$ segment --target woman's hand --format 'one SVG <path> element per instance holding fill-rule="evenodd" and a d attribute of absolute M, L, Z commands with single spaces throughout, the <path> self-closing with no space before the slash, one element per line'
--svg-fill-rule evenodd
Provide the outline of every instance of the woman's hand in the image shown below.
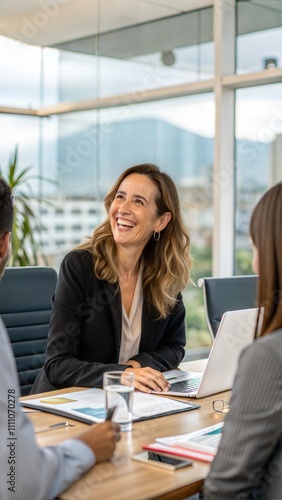
<path fill-rule="evenodd" d="M 154 390 L 157 391 L 162 391 L 166 392 L 169 390 L 170 386 L 169 382 L 167 381 L 162 373 L 156 370 L 149 367 L 144 367 L 132 368 L 130 367 L 125 370 L 134 373 L 134 387 L 139 390 L 143 392 L 150 393 Z"/>

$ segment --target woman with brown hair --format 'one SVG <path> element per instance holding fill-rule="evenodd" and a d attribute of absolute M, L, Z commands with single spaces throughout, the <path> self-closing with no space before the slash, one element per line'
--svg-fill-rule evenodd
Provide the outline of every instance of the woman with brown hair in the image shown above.
<path fill-rule="evenodd" d="M 170 386 L 161 372 L 177 367 L 183 358 L 186 340 L 184 319 L 185 313 L 181 292 L 189 281 L 190 259 L 189 249 L 190 241 L 182 220 L 177 190 L 171 178 L 152 164 L 142 164 L 130 168 L 123 172 L 105 198 L 106 221 L 96 228 L 91 239 L 66 255 L 62 263 L 57 287 L 54 295 L 45 365 L 34 385 L 33 392 L 73 386 L 101 386 L 103 373 L 112 370 L 131 370 L 135 375 L 135 387 L 141 391 L 166 390 Z"/>
<path fill-rule="evenodd" d="M 263 311 L 263 320 L 257 323 L 254 343 L 246 348 L 241 355 L 232 393 L 229 412 L 226 416 L 220 445 L 204 487 L 203 496 L 205 500 L 237 500 L 254 499 L 273 500 L 282 498 L 282 329 L 282 183 L 279 183 L 266 192 L 253 211 L 250 227 L 251 244 L 253 249 L 253 271 L 259 274 L 258 295 L 259 313 Z"/>

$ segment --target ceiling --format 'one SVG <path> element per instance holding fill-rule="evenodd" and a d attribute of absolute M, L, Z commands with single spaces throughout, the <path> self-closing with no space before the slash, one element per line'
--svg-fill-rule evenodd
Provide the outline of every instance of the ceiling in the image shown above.
<path fill-rule="evenodd" d="M 101 55 L 116 57 L 129 57 L 161 50 L 169 50 L 177 47 L 193 45 L 198 41 L 198 29 L 197 14 L 190 11 L 203 9 L 201 16 L 201 42 L 212 41 L 212 10 L 204 8 L 213 6 L 214 0 L 0 0 L 0 34 L 20 41 L 39 46 L 50 46 L 67 50 L 91 54 L 97 53 L 98 47 Z M 238 0 L 238 33 L 243 34 L 282 25 L 282 0 Z M 187 15 L 191 21 L 187 30 Z M 224 0 L 224 5 L 228 6 L 229 0 Z"/>
<path fill-rule="evenodd" d="M 69 41 L 92 36 L 98 33 L 103 33 L 171 16 L 212 5 L 213 0 L 0 0 L 0 34 L 27 43 L 42 46 L 55 46 Z"/>

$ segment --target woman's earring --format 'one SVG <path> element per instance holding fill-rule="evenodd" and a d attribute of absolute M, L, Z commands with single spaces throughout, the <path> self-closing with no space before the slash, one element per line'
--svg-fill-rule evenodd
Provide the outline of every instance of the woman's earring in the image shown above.
<path fill-rule="evenodd" d="M 160 232 L 155 231 L 153 236 L 155 241 L 157 241 L 155 242 L 159 241 L 160 237 Z"/>

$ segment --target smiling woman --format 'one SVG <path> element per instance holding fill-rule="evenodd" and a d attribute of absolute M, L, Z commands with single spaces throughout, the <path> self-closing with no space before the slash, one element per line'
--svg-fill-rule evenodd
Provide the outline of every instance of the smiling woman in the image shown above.
<path fill-rule="evenodd" d="M 136 259 L 136 252 L 141 254 L 145 246 L 151 237 L 153 233 L 157 235 L 166 227 L 171 218 L 170 212 L 165 212 L 159 217 L 157 211 L 156 200 L 158 196 L 158 187 L 146 176 L 141 174 L 133 173 L 125 178 L 121 183 L 109 210 L 111 226 L 116 245 L 126 245 L 128 249 L 131 245 Z M 160 237 L 155 235 L 155 239 Z"/>
<path fill-rule="evenodd" d="M 135 374 L 135 388 L 145 392 L 168 390 L 169 385 L 161 372 L 178 367 L 184 355 L 185 339 L 185 312 L 181 292 L 189 281 L 190 261 L 190 239 L 182 220 L 177 190 L 171 178 L 152 164 L 143 164 L 129 168 L 121 175 L 105 198 L 106 220 L 96 228 L 90 241 L 66 255 L 62 263 L 57 287 L 54 297 L 45 365 L 34 385 L 33 392 L 72 386 L 102 386 L 103 373 L 110 370 L 131 371 Z"/>

